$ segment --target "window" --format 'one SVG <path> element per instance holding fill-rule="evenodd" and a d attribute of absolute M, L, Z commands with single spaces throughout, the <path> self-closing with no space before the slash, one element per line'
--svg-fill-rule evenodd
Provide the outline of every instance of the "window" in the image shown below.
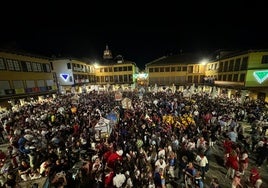
<path fill-rule="evenodd" d="M 124 82 L 128 82 L 128 75 L 124 75 L 124 79 L 123 77 L 124 81 Z"/>
<path fill-rule="evenodd" d="M 50 62 L 51 69 L 53 70 L 54 69 L 53 64 L 53 62 Z"/>
<path fill-rule="evenodd" d="M 149 72 L 153 72 L 154 69 L 153 68 L 149 68 Z"/>
<path fill-rule="evenodd" d="M 50 65 L 49 64 L 45 64 L 46 66 L 46 68 L 47 72 L 51 72 Z"/>
<path fill-rule="evenodd" d="M 228 63 L 230 62 L 226 61 L 224 63 L 224 72 L 227 72 L 228 68 Z"/>
<path fill-rule="evenodd" d="M 188 73 L 193 73 L 193 66 L 189 66 L 188 69 Z"/>
<path fill-rule="evenodd" d="M 214 68 L 215 64 L 211 64 L 210 70 L 214 70 Z"/>
<path fill-rule="evenodd" d="M 228 81 L 232 81 L 232 74 L 229 74 L 228 77 Z"/>
<path fill-rule="evenodd" d="M 248 62 L 248 57 L 245 57 L 242 59 L 241 70 L 247 70 Z"/>
<path fill-rule="evenodd" d="M 15 68 L 12 60 L 8 59 L 7 60 L 7 64 L 8 70 L 13 71 L 15 70 Z"/>
<path fill-rule="evenodd" d="M 194 76 L 194 83 L 198 83 L 198 76 Z"/>
<path fill-rule="evenodd" d="M 232 59 L 231 61 L 230 59 L 228 71 L 231 72 L 233 71 L 234 65 L 234 60 Z"/>
<path fill-rule="evenodd" d="M 119 82 L 123 82 L 123 75 L 119 75 Z"/>
<path fill-rule="evenodd" d="M 241 59 L 239 57 L 237 60 L 236 58 L 235 64 L 234 71 L 236 71 L 240 70 L 240 63 Z"/>
<path fill-rule="evenodd" d="M 165 72 L 170 72 L 170 67 L 166 67 L 165 70 Z"/>
<path fill-rule="evenodd" d="M 175 72 L 175 67 L 171 67 L 171 72 Z"/>
<path fill-rule="evenodd" d="M 34 72 L 38 72 L 37 63 L 33 62 L 32 65 L 32 69 Z"/>
<path fill-rule="evenodd" d="M 26 62 L 26 64 L 28 72 L 32 72 L 32 69 L 31 62 Z"/>
<path fill-rule="evenodd" d="M 105 76 L 105 82 L 109 82 L 109 76 Z"/>
<path fill-rule="evenodd" d="M 132 66 L 128 66 L 128 71 L 132 71 Z"/>
<path fill-rule="evenodd" d="M 21 71 L 20 64 L 20 62 L 16 60 L 13 60 L 14 67 L 16 71 Z"/>
<path fill-rule="evenodd" d="M 245 80 L 245 73 L 241 74 L 240 75 L 240 82 L 244 82 Z"/>
<path fill-rule="evenodd" d="M 27 68 L 26 63 L 25 61 L 21 61 L 21 65 L 23 73 L 24 72 L 28 72 Z"/>
<path fill-rule="evenodd" d="M 37 71 L 40 72 L 44 71 L 43 70 L 42 68 L 43 68 L 41 64 L 42 63 L 36 63 L 37 67 Z"/>
<path fill-rule="evenodd" d="M 238 74 L 234 74 L 233 79 L 234 82 L 237 82 L 238 80 Z"/>
<path fill-rule="evenodd" d="M 5 67 L 4 59 L 2 58 L 0 58 L 0 70 L 6 70 L 6 65 Z"/>
<path fill-rule="evenodd" d="M 164 72 L 164 67 L 160 67 L 160 72 Z"/>
<path fill-rule="evenodd" d="M 118 75 L 114 75 L 114 82 L 116 82 L 117 84 L 118 80 Z"/>
<path fill-rule="evenodd" d="M 177 67 L 177 70 L 175 71 L 179 71 L 178 72 L 182 70 L 181 67 Z"/>
<path fill-rule="evenodd" d="M 222 72 L 223 70 L 223 62 L 221 62 L 220 61 L 219 66 L 218 72 Z"/>
<path fill-rule="evenodd" d="M 215 70 L 218 70 L 219 68 L 219 63 L 216 63 L 215 66 Z"/>
<path fill-rule="evenodd" d="M 192 76 L 188 76 L 188 83 L 192 83 L 193 79 L 193 77 Z"/>
<path fill-rule="evenodd" d="M 268 55 L 263 55 L 262 58 L 261 64 L 268 64 Z"/>
<path fill-rule="evenodd" d="M 71 69 L 71 63 L 67 63 L 67 69 Z"/>
<path fill-rule="evenodd" d="M 182 71 L 187 71 L 187 67 L 185 66 L 183 66 L 182 69 Z"/>

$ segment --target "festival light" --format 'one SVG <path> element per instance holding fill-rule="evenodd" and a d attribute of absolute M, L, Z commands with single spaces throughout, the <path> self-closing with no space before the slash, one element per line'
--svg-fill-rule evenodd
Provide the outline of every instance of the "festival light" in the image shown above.
<path fill-rule="evenodd" d="M 265 81 L 268 77 L 268 70 L 263 70 L 265 71 L 255 71 L 253 74 L 255 78 L 260 84 Z"/>

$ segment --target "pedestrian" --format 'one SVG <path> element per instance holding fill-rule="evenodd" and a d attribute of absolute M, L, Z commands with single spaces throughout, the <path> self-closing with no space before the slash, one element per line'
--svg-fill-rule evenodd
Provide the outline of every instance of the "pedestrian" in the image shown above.
<path fill-rule="evenodd" d="M 205 178 L 206 168 L 208 164 L 209 163 L 207 158 L 204 154 L 203 152 L 200 152 L 196 157 L 195 161 L 197 162 L 199 169 L 201 173 L 202 179 L 204 180 Z"/>
<path fill-rule="evenodd" d="M 263 182 L 260 174 L 257 168 L 255 167 L 253 167 L 250 171 L 250 176 L 249 174 L 248 182 L 247 182 L 249 185 L 254 187 L 255 188 L 260 188 Z"/>

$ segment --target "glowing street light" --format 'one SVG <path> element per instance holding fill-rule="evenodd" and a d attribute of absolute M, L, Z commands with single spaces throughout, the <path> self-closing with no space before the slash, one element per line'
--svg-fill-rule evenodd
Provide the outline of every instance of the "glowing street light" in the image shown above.
<path fill-rule="evenodd" d="M 201 66 L 202 65 L 206 65 L 208 62 L 208 60 L 206 59 L 204 59 L 200 61 Z"/>

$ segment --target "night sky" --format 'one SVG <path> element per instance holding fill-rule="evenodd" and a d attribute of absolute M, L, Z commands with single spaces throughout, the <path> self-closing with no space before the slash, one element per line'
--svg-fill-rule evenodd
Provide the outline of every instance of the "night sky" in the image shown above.
<path fill-rule="evenodd" d="M 265 10 L 266 6 L 257 1 L 251 2 L 248 4 L 243 1 L 229 2 L 228 1 L 204 2 L 187 1 L 188 3 L 177 1 L 169 1 L 145 3 L 139 3 L 135 1 L 112 2 L 98 1 L 98 3 L 76 1 L 75 4 L 66 2 L 58 3 L 53 2 L 44 4 L 37 2 L 38 4 L 16 4 L 15 8 L 12 3 L 1 8 L 0 47 L 5 48 L 16 49 L 46 56 L 88 58 L 97 61 L 101 59 L 107 43 L 115 58 L 116 55 L 123 55 L 124 59 L 133 61 L 142 69 L 145 64 L 155 59 L 166 55 L 177 54 L 181 52 L 202 52 L 206 53 L 221 49 L 268 49 L 267 14 Z"/>

